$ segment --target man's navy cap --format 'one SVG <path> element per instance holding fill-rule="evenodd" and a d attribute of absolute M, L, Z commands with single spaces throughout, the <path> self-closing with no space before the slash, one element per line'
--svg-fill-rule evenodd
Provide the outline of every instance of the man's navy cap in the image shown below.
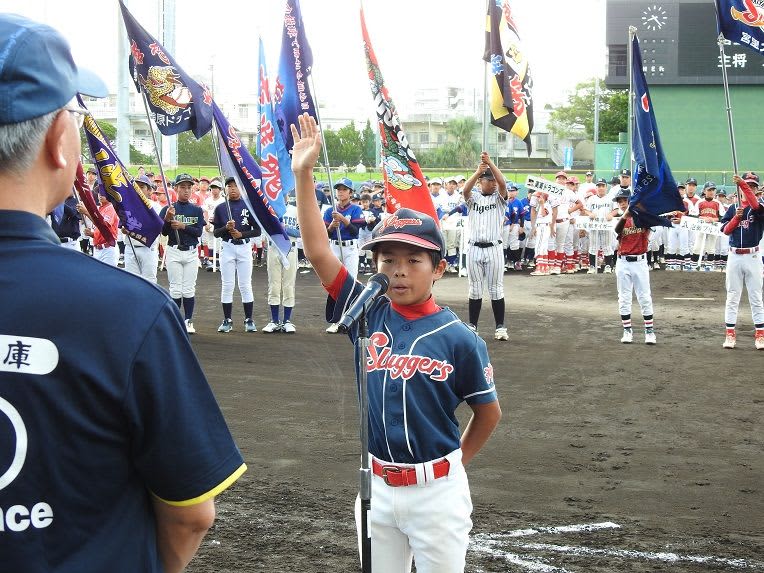
<path fill-rule="evenodd" d="M 104 97 L 108 95 L 108 89 L 102 80 L 92 72 L 77 67 L 72 57 L 69 45 L 61 34 L 49 26 L 12 14 L 0 14 L 0 125 L 19 123 L 33 119 L 62 108 L 78 93 L 95 97 Z"/>
<path fill-rule="evenodd" d="M 703 187 L 703 189 L 704 191 L 708 189 L 716 189 L 716 185 L 715 183 L 711 181 L 706 181 Z"/>
<path fill-rule="evenodd" d="M 230 176 L 226 178 L 224 183 L 226 187 L 227 186 L 231 183 L 232 183 L 236 184 L 236 180 L 234 177 Z"/>
<path fill-rule="evenodd" d="M 335 183 L 334 188 L 335 189 L 336 189 L 340 186 L 344 186 L 351 190 L 355 189 L 354 188 L 352 180 L 348 178 L 341 178 Z"/>
<path fill-rule="evenodd" d="M 142 183 L 146 185 L 151 189 L 155 188 L 155 184 L 145 175 L 138 176 L 140 177 L 135 178 L 135 182 L 138 183 Z"/>
<path fill-rule="evenodd" d="M 372 200 L 382 200 L 383 198 L 384 197 L 380 194 L 375 194 L 374 196 L 373 194 Z"/>
<path fill-rule="evenodd" d="M 446 253 L 445 242 L 443 236 L 433 218 L 423 213 L 407 208 L 402 208 L 383 220 L 374 228 L 371 239 L 362 245 L 361 249 L 366 250 L 383 242 L 399 242 L 416 246 L 428 250 L 439 251 L 443 257 Z"/>
<path fill-rule="evenodd" d="M 680 181 L 677 185 L 677 188 L 684 188 L 682 189 L 686 188 L 685 184 L 681 182 Z"/>
<path fill-rule="evenodd" d="M 620 173 L 620 176 L 626 176 L 631 177 L 631 171 L 628 169 L 622 169 Z"/>
<path fill-rule="evenodd" d="M 693 185 L 697 185 L 697 180 L 694 178 L 689 178 L 686 180 L 686 184 L 688 185 L 692 184 Z"/>
<path fill-rule="evenodd" d="M 352 192 L 351 199 L 354 200 L 360 200 L 360 193 L 356 192 L 354 192 L 353 194 Z"/>
<path fill-rule="evenodd" d="M 631 192 L 629 189 L 625 189 L 621 188 L 616 194 L 614 198 L 615 199 L 629 199 L 631 196 Z"/>
<path fill-rule="evenodd" d="M 494 180 L 495 178 L 493 173 L 491 169 L 489 168 L 484 171 L 480 176 L 480 178 L 482 178 L 490 180 Z"/>
<path fill-rule="evenodd" d="M 758 185 L 760 180 L 759 181 L 759 176 L 754 172 L 747 172 L 742 176 L 743 180 L 747 183 L 754 183 Z"/>
<path fill-rule="evenodd" d="M 194 179 L 193 178 L 190 174 L 185 173 L 181 173 L 176 176 L 176 178 L 174 184 L 177 185 L 184 182 L 194 183 Z"/>
<path fill-rule="evenodd" d="M 608 185 L 608 183 L 604 178 L 600 178 L 596 181 L 596 185 Z"/>

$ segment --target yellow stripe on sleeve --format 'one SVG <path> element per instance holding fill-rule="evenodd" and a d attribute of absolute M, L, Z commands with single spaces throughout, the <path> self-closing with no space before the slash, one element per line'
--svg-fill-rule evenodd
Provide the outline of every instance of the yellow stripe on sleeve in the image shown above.
<path fill-rule="evenodd" d="M 232 474 L 217 486 L 199 496 L 191 499 L 178 501 L 171 501 L 163 499 L 153 494 L 156 498 L 165 503 L 172 506 L 183 507 L 195 505 L 201 503 L 218 495 L 229 487 L 247 470 L 247 466 L 243 463 L 240 467 L 235 470 Z"/>

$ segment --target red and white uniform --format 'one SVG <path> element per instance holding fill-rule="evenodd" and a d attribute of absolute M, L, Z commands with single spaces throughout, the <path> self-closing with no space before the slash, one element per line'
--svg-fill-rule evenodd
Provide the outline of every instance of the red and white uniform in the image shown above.
<path fill-rule="evenodd" d="M 621 316 L 631 315 L 632 299 L 632 290 L 636 295 L 643 317 L 653 317 L 653 307 L 649 279 L 649 270 L 646 259 L 650 230 L 635 227 L 632 217 L 628 216 L 621 234 L 618 238 L 618 253 L 615 272 L 617 281 L 619 308 Z"/>
<path fill-rule="evenodd" d="M 93 250 L 94 258 L 113 266 L 117 266 L 118 260 L 118 250 L 114 243 L 110 245 L 97 227 L 93 226 Z M 112 233 L 112 236 L 116 238 L 117 234 L 119 220 L 115 210 L 111 203 L 108 202 L 98 206 L 98 211 L 100 212 Z"/>
<path fill-rule="evenodd" d="M 714 199 L 710 200 L 702 199 L 695 205 L 700 219 L 710 222 L 719 222 L 726 211 L 718 200 Z M 722 237 L 703 233 L 697 233 L 695 239 L 693 253 L 702 256 L 706 253 L 719 254 Z"/>
<path fill-rule="evenodd" d="M 532 230 L 536 244 L 535 254 L 537 267 L 537 271 L 539 274 L 548 272 L 551 259 L 548 255 L 549 241 L 551 233 L 551 228 L 555 221 L 553 218 L 553 212 L 557 204 L 554 198 L 548 197 L 544 194 L 535 193 L 529 202 L 533 213 L 535 211 L 535 225 Z M 542 204 L 539 200 L 539 195 L 544 195 L 546 200 Z"/>

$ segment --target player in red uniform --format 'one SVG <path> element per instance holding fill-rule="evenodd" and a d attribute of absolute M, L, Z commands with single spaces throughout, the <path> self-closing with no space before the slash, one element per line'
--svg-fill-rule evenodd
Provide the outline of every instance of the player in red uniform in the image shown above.
<path fill-rule="evenodd" d="M 656 344 L 653 321 L 653 310 L 646 253 L 648 248 L 650 229 L 636 227 L 628 207 L 630 193 L 629 189 L 623 189 L 614 197 L 623 214 L 615 226 L 618 243 L 616 269 L 616 275 L 618 291 L 619 307 L 623 328 L 622 343 L 632 343 L 633 333 L 631 322 L 632 290 L 636 293 L 643 317 L 644 323 L 646 344 Z"/>

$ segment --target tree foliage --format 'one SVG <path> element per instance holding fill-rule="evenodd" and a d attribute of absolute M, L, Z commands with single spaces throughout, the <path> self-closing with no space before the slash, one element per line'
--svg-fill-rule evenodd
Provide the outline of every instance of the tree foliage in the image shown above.
<path fill-rule="evenodd" d="M 426 167 L 442 168 L 467 167 L 474 165 L 479 158 L 480 150 L 480 145 L 475 138 L 475 134 L 479 127 L 479 123 L 471 117 L 451 119 L 446 125 L 447 142 L 435 149 L 422 151 L 417 154 L 420 164 Z"/>
<path fill-rule="evenodd" d="M 376 155 L 376 133 L 372 130 L 371 123 L 368 119 L 361 136 L 363 147 L 363 154 L 362 161 L 366 167 L 374 168 L 379 164 L 379 159 Z"/>
<path fill-rule="evenodd" d="M 213 142 L 211 132 L 209 132 L 201 138 L 197 140 L 191 131 L 187 131 L 179 134 L 177 143 L 178 151 L 178 165 L 217 165 L 217 157 L 215 148 Z"/>
<path fill-rule="evenodd" d="M 595 78 L 577 85 L 574 92 L 568 96 L 568 100 L 566 104 L 556 108 L 551 115 L 549 126 L 552 133 L 559 138 L 564 138 L 574 136 L 580 136 L 586 139 L 594 139 Z M 619 132 L 627 132 L 628 116 L 628 90 L 611 90 L 600 86 L 599 141 L 603 142 L 618 141 Z"/>
<path fill-rule="evenodd" d="M 119 158 L 124 163 L 132 165 L 151 164 L 154 160 L 154 158 L 140 152 L 131 143 L 130 148 L 130 156 L 128 162 L 123 158 Z M 97 124 L 109 142 L 112 144 L 113 148 L 116 146 L 117 130 L 115 126 L 107 122 L 95 120 Z M 84 129 L 80 130 L 81 146 L 81 152 L 83 156 L 89 159 L 91 155 Z"/>

